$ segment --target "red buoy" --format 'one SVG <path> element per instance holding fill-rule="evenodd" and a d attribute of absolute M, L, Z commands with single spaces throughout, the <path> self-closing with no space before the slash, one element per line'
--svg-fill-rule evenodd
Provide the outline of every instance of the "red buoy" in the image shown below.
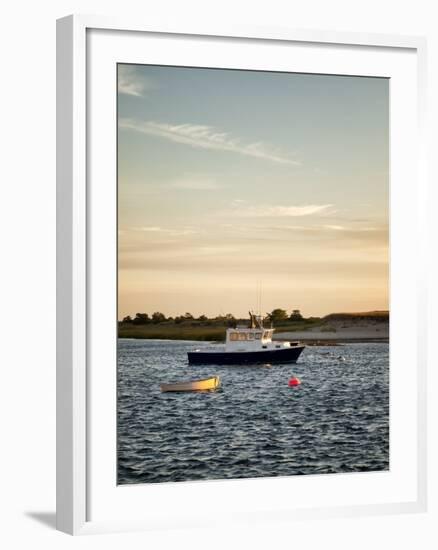
<path fill-rule="evenodd" d="M 293 387 L 297 386 L 301 384 L 301 382 L 298 378 L 294 377 L 293 377 L 289 380 L 288 385 L 289 387 Z"/>

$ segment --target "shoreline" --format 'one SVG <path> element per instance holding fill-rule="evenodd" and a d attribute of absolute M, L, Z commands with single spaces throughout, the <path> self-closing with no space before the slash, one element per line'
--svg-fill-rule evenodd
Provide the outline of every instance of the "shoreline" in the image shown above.
<path fill-rule="evenodd" d="M 329 340 L 317 339 L 300 339 L 299 342 L 304 344 L 307 346 L 336 346 L 346 344 L 376 343 L 389 344 L 389 338 L 338 338 L 334 339 L 334 338 Z M 281 338 L 276 340 L 281 341 Z"/>
<path fill-rule="evenodd" d="M 315 345 L 322 345 L 326 346 L 353 343 L 389 343 L 389 319 L 379 319 L 361 316 L 346 318 L 340 315 L 332 315 L 321 321 L 305 320 L 291 324 L 285 324 L 274 327 L 273 341 L 297 341 L 310 346 Z M 224 323 L 201 322 L 192 320 L 176 324 L 170 322 L 143 325 L 119 324 L 118 331 L 118 338 L 198 342 L 224 343 L 227 327 Z"/>
<path fill-rule="evenodd" d="M 344 344 L 376 343 L 389 344 L 389 338 L 365 338 L 367 337 L 359 338 L 341 338 L 343 337 L 326 339 L 312 338 L 277 338 L 273 338 L 273 341 L 283 341 L 285 340 L 298 341 L 308 346 L 336 346 Z M 224 343 L 224 341 L 191 339 L 187 338 L 167 338 L 163 337 L 159 338 L 154 337 L 124 336 L 119 336 L 117 340 L 144 340 L 167 341 L 183 341 L 197 343 L 210 343 L 219 345 Z"/>

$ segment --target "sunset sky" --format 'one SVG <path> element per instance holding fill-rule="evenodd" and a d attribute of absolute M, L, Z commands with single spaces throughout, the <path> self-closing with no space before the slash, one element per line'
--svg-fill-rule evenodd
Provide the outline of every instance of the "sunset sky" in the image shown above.
<path fill-rule="evenodd" d="M 141 312 L 161 311 L 168 316 L 189 312 L 196 316 L 232 313 L 239 317 L 257 307 L 257 286 L 262 288 L 262 313 L 277 308 L 300 309 L 305 316 L 324 315 L 331 312 L 388 309 L 389 83 L 388 79 L 168 67 L 118 65 L 118 89 L 119 318 Z"/>

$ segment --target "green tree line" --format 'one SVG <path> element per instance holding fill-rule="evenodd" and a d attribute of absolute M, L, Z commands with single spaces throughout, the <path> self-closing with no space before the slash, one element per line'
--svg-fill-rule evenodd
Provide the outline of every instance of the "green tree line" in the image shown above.
<path fill-rule="evenodd" d="M 220 315 L 213 318 L 208 318 L 205 314 L 195 318 L 191 313 L 187 312 L 183 315 L 172 317 L 167 317 L 164 313 L 156 311 L 150 315 L 147 313 L 136 313 L 134 317 L 128 315 L 122 319 L 121 323 L 125 324 L 140 325 L 167 323 L 171 323 L 180 324 L 186 322 L 195 322 L 205 324 L 219 324 L 227 326 L 233 326 L 238 320 L 233 314 L 229 313 L 225 315 Z M 285 309 L 277 308 L 266 314 L 264 320 L 275 324 L 279 324 L 285 322 L 303 321 L 304 319 L 300 311 L 296 309 L 289 313 Z"/>

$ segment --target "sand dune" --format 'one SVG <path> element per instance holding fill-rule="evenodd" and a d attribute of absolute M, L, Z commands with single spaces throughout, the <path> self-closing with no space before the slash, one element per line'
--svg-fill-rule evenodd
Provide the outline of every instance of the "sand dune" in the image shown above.
<path fill-rule="evenodd" d="M 276 339 L 290 339 L 308 341 L 312 341 L 317 340 L 346 342 L 351 341 L 388 341 L 389 337 L 389 324 L 388 320 L 380 320 L 382 321 L 360 319 L 356 320 L 349 319 L 339 321 L 335 320 L 313 328 L 304 331 L 288 332 L 283 332 L 275 334 Z"/>

